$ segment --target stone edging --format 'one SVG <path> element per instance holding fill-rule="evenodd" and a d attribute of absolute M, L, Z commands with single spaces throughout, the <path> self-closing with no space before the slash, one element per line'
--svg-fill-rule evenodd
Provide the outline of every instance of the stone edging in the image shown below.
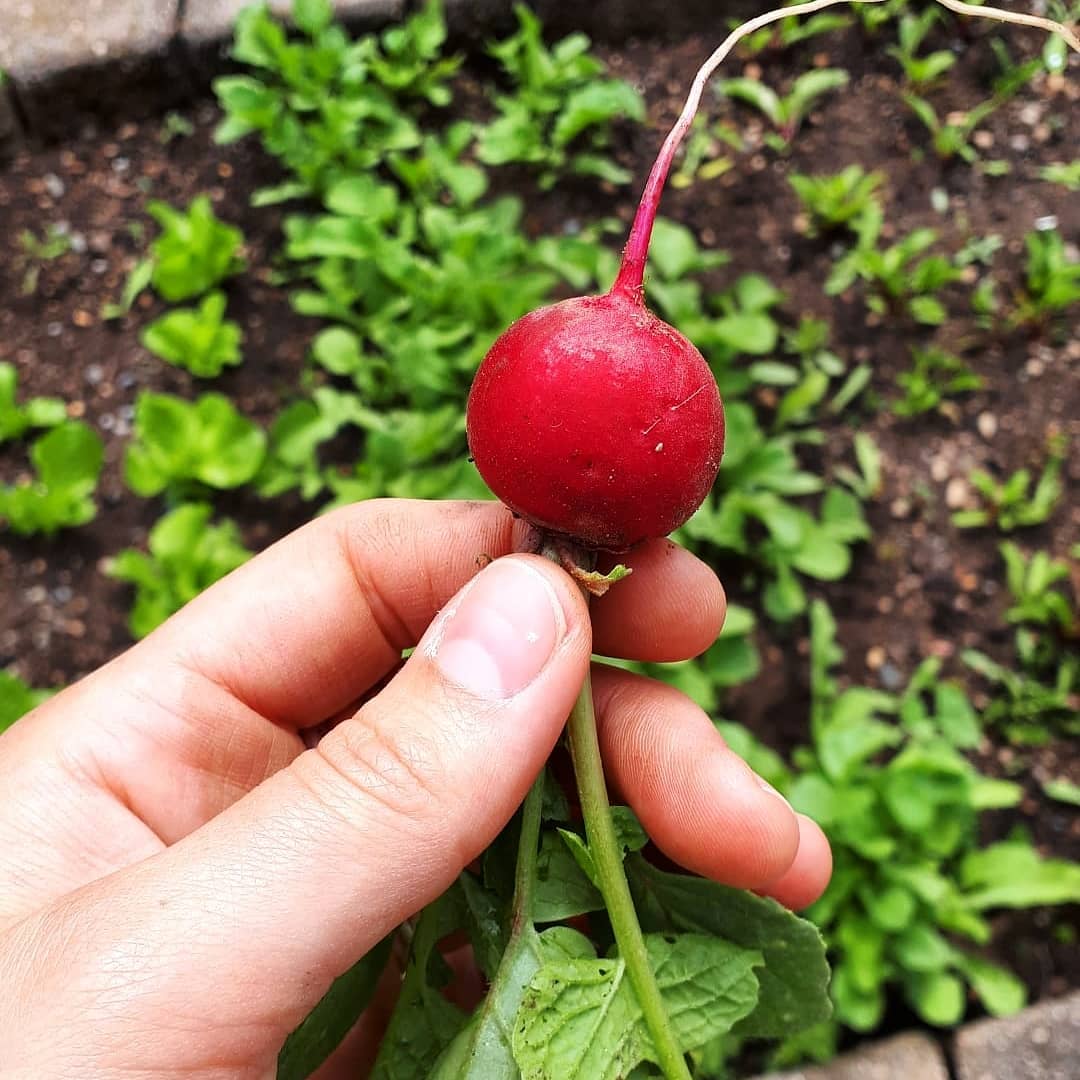
<path fill-rule="evenodd" d="M 981 1020 L 963 1027 L 951 1035 L 948 1057 L 939 1043 L 926 1034 L 913 1032 L 887 1039 L 842 1056 L 827 1065 L 756 1078 L 760 1080 L 1076 1080 L 1080 1073 L 1080 990 L 1063 997 L 1043 1001 L 1011 1017 Z"/>
<path fill-rule="evenodd" d="M 237 13 L 254 0 L 0 0 L 0 72 L 7 74 L 0 87 L 0 150 L 13 147 L 20 138 L 54 138 L 75 131 L 88 117 L 129 117 L 161 112 L 203 92 L 209 77 L 224 66 L 220 43 L 227 38 Z M 643 3 L 639 0 L 596 0 L 584 7 L 569 0 L 531 0 L 531 5 L 554 33 L 582 30 L 611 41 L 637 34 L 674 34 L 712 27 L 721 32 L 731 11 L 755 3 L 748 0 L 677 0 L 669 4 Z M 480 48 L 493 33 L 513 26 L 513 0 L 444 0 L 450 32 L 458 41 Z M 341 20 L 358 29 L 378 29 L 420 8 L 424 0 L 332 0 Z M 268 0 L 271 9 L 285 15 L 291 8 L 291 0 Z"/>

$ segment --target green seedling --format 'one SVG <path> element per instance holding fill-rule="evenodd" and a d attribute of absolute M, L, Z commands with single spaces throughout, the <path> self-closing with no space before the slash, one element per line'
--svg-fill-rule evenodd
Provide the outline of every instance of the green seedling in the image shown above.
<path fill-rule="evenodd" d="M 883 483 L 882 468 L 882 453 L 876 442 L 868 433 L 860 431 L 855 434 L 853 441 L 853 447 L 857 470 L 841 464 L 835 470 L 836 478 L 847 485 L 858 498 L 864 501 L 875 499 L 880 495 Z"/>
<path fill-rule="evenodd" d="M 962 652 L 963 662 L 991 687 L 992 698 L 984 713 L 987 722 L 1000 726 L 1010 740 L 1023 745 L 1044 745 L 1057 735 L 1074 738 L 1080 735 L 1080 659 L 1073 653 L 1064 653 L 1050 663 L 1046 664 L 1046 650 L 1040 635 L 1021 629 L 1016 636 L 1016 667 L 1006 666 L 974 648 Z"/>
<path fill-rule="evenodd" d="M 20 252 L 19 262 L 22 268 L 21 294 L 26 297 L 34 295 L 37 291 L 41 274 L 46 264 L 55 261 L 72 250 L 71 234 L 52 224 L 42 238 L 29 230 L 24 230 L 19 234 L 18 241 Z"/>
<path fill-rule="evenodd" d="M 790 17 L 747 36 L 742 44 L 742 50 L 749 55 L 756 55 L 765 51 L 786 50 L 820 35 L 845 29 L 851 25 L 851 18 L 847 15 L 828 12 L 823 12 L 805 19 Z"/>
<path fill-rule="evenodd" d="M 1048 182 L 1062 185 L 1071 192 L 1080 192 L 1080 158 L 1067 163 L 1058 162 L 1042 167 L 1039 172 L 1039 176 Z"/>
<path fill-rule="evenodd" d="M 768 145 L 777 150 L 786 150 L 802 125 L 817 104 L 827 95 L 848 85 L 850 78 L 848 73 L 840 69 L 818 69 L 800 75 L 795 79 L 789 92 L 783 96 L 759 81 L 743 77 L 721 80 L 716 85 L 716 92 L 743 102 L 757 109 L 776 129 L 765 138 Z"/>
<path fill-rule="evenodd" d="M 135 585 L 135 601 L 128 622 L 133 637 L 140 640 L 208 587 L 244 563 L 252 555 L 241 541 L 238 526 L 229 520 L 211 526 L 212 506 L 204 503 L 189 503 L 177 507 L 158 521 L 150 532 L 147 553 L 134 549 L 124 550 L 109 561 L 107 572 L 111 578 Z"/>
<path fill-rule="evenodd" d="M 176 140 L 189 137 L 195 133 L 195 126 L 184 114 L 174 111 L 169 111 L 162 122 L 158 137 L 162 146 L 167 146 Z"/>
<path fill-rule="evenodd" d="M 699 116 L 695 120 L 685 144 L 685 149 L 668 183 L 675 189 L 684 189 L 699 181 L 707 181 L 715 179 L 731 169 L 734 164 L 732 158 L 723 152 L 726 147 L 739 152 L 745 149 L 745 143 L 739 132 L 727 122 L 721 121 L 711 124 Z"/>
<path fill-rule="evenodd" d="M 1018 785 L 980 775 L 959 751 L 977 745 L 981 737 L 980 720 L 959 685 L 940 679 L 940 661 L 925 661 L 900 695 L 857 685 L 843 690 L 832 670 L 842 659 L 833 618 L 821 601 L 811 605 L 811 745 L 794 753 L 794 770 L 772 763 L 768 776 L 797 809 L 814 817 L 825 828 L 834 852 L 834 874 L 828 890 L 808 912 L 828 936 L 835 970 L 831 987 L 836 1019 L 818 1035 L 825 1052 L 835 1048 L 837 1022 L 861 1032 L 875 1028 L 895 989 L 927 1024 L 951 1027 L 964 1016 L 969 987 L 993 1015 L 1020 1009 L 1026 996 L 1021 981 L 960 945 L 964 939 L 981 946 L 991 935 L 987 912 L 1067 902 L 1080 891 L 1080 868 L 1060 860 L 1042 860 L 1027 840 L 980 847 L 978 821 L 984 811 L 1016 805 L 1024 793 Z M 792 1056 L 808 1044 L 804 1035 L 788 1049 Z"/>
<path fill-rule="evenodd" d="M 886 51 L 900 62 L 907 83 L 916 89 L 922 90 L 934 83 L 952 67 L 957 58 L 950 50 L 939 50 L 920 56 L 918 52 L 929 32 L 940 21 L 940 8 L 930 7 L 918 15 L 906 13 L 899 18 L 898 43 Z"/>
<path fill-rule="evenodd" d="M 810 224 L 809 235 L 813 236 L 850 225 L 857 228 L 858 222 L 871 211 L 880 214 L 879 189 L 885 177 L 879 172 L 867 173 L 861 166 L 853 165 L 836 174 L 815 177 L 794 173 L 789 176 L 789 180 L 809 218 Z"/>
<path fill-rule="evenodd" d="M 1017 324 L 1044 326 L 1055 316 L 1067 310 L 1080 300 L 1080 259 L 1070 258 L 1062 236 L 1056 228 L 1045 231 L 1031 231 L 1025 237 L 1027 256 L 1023 292 L 1017 297 L 1017 306 L 1011 320 Z"/>
<path fill-rule="evenodd" d="M 893 403 L 892 411 L 900 417 L 912 417 L 937 409 L 945 399 L 980 389 L 984 381 L 964 361 L 939 347 L 914 347 L 912 352 L 913 364 L 911 369 L 898 375 L 897 381 L 905 395 Z"/>
<path fill-rule="evenodd" d="M 960 528 L 995 527 L 1005 532 L 1041 524 L 1047 521 L 1057 508 L 1063 493 L 1061 474 L 1065 458 L 1065 445 L 1059 440 L 1051 440 L 1047 461 L 1033 489 L 1031 472 L 1027 469 L 1018 470 L 1002 482 L 981 469 L 971 474 L 971 484 L 979 495 L 982 506 L 976 509 L 958 511 L 952 515 L 953 524 Z"/>
<path fill-rule="evenodd" d="M 460 57 L 442 55 L 447 31 L 441 2 L 430 0 L 423 9 L 377 38 L 373 34 L 353 42 L 333 20 L 333 7 L 325 0 L 309 0 L 294 12 L 294 21 L 302 36 L 293 39 L 265 5 L 248 8 L 238 17 L 232 56 L 254 72 L 218 78 L 213 85 L 225 117 L 215 136 L 223 145 L 257 133 L 267 151 L 282 161 L 290 174 L 286 182 L 256 193 L 253 203 L 263 205 L 322 193 L 336 181 L 374 171 L 390 153 L 415 149 L 421 141 L 417 117 L 426 106 L 446 106 L 451 100 L 449 81 L 460 65 Z"/>
<path fill-rule="evenodd" d="M 101 438 L 85 423 L 66 420 L 35 440 L 29 452 L 34 475 L 26 481 L 0 488 L 0 518 L 13 533 L 25 536 L 39 535 L 52 536 L 58 531 L 87 524 L 96 516 L 97 506 L 93 498 L 104 462 L 104 450 Z"/>
<path fill-rule="evenodd" d="M 259 470 L 265 454 L 267 436 L 257 425 L 240 415 L 228 399 L 219 394 L 205 394 L 192 403 L 170 395 L 145 392 L 136 400 L 133 441 L 127 447 L 124 463 L 124 475 L 129 487 L 138 495 L 148 497 L 167 491 L 174 495 L 207 488 L 223 490 L 239 487 L 251 481 Z"/>
<path fill-rule="evenodd" d="M 886 248 L 877 246 L 882 223 L 879 213 L 867 211 L 859 221 L 857 245 L 835 263 L 826 282 L 825 290 L 828 295 L 838 295 L 860 279 L 872 287 L 866 303 L 876 313 L 907 311 L 917 322 L 927 325 L 940 325 L 947 317 L 946 307 L 935 294 L 948 285 L 962 279 L 962 270 L 940 254 L 923 255 L 937 240 L 937 231 L 927 228 L 916 229 L 896 243 Z"/>
<path fill-rule="evenodd" d="M 199 378 L 212 378 L 218 376 L 226 367 L 239 365 L 242 361 L 241 348 L 242 333 L 238 324 L 224 318 L 227 301 L 223 293 L 217 292 L 208 295 L 197 308 L 176 310 L 168 313 L 147 327 L 141 337 L 142 344 L 156 355 L 170 363 L 184 368 Z"/>
<path fill-rule="evenodd" d="M 511 37 L 489 47 L 514 85 L 513 93 L 496 97 L 500 116 L 481 132 L 478 148 L 479 159 L 490 166 L 524 162 L 538 171 L 541 187 L 549 188 L 565 173 L 595 177 L 615 183 L 627 183 L 631 175 L 609 157 L 612 122 L 621 118 L 640 123 L 646 118 L 642 96 L 624 80 L 603 79 L 604 65 L 589 53 L 590 41 L 584 34 L 573 34 L 548 49 L 543 41 L 540 20 L 522 4 L 514 6 L 519 30 Z"/>
<path fill-rule="evenodd" d="M 988 99 L 965 112 L 948 114 L 943 120 L 928 100 L 907 92 L 902 98 L 930 134 L 934 151 L 941 160 L 948 161 L 958 158 L 969 164 L 977 160 L 978 152 L 970 142 L 975 131 L 1001 104 L 993 99 Z"/>
<path fill-rule="evenodd" d="M 153 269 L 151 279 L 153 286 L 160 295 L 169 302 L 181 302 L 202 295 L 245 267 L 240 253 L 244 240 L 241 231 L 217 220 L 208 196 L 198 196 L 184 212 L 160 202 L 151 202 L 147 208 L 162 230 L 152 246 Z"/>
<path fill-rule="evenodd" d="M 1076 637 L 1080 631 L 1077 615 L 1064 593 L 1054 587 L 1060 582 L 1071 580 L 1072 574 L 1068 562 L 1053 558 L 1045 551 L 1037 551 L 1027 558 L 1018 546 L 1006 541 L 999 547 L 1006 566 L 1006 581 L 1013 600 L 1005 616 L 1010 623 L 1037 626 L 1060 634 L 1065 637 Z"/>

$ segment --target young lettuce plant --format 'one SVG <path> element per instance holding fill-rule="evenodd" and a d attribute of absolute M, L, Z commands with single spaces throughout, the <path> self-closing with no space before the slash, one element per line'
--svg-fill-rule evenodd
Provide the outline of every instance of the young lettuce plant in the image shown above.
<path fill-rule="evenodd" d="M 990 911 L 1070 902 L 1080 895 L 1080 868 L 1062 860 L 1043 860 L 1026 839 L 980 847 L 978 825 L 982 812 L 1015 805 L 1023 797 L 1021 786 L 981 775 L 960 752 L 977 746 L 982 736 L 980 720 L 960 686 L 941 679 L 939 660 L 924 661 L 900 695 L 858 685 L 842 689 L 833 670 L 843 657 L 831 612 L 818 600 L 810 612 L 811 745 L 794 752 L 795 770 L 773 762 L 768 777 L 798 809 L 813 816 L 825 829 L 834 851 L 835 871 L 826 893 L 807 913 L 827 933 L 834 967 L 831 989 L 836 1017 L 814 1032 L 796 1036 L 779 1052 L 785 1064 L 818 1047 L 826 1057 L 835 1051 L 837 1021 L 858 1031 L 871 1031 L 880 1021 L 892 993 L 897 989 L 925 1022 L 950 1027 L 964 1016 L 968 986 L 993 1015 L 1012 1013 L 1024 1005 L 1025 989 L 1015 975 L 992 964 L 959 943 L 966 939 L 978 947 L 990 939 Z"/>
<path fill-rule="evenodd" d="M 170 363 L 185 368 L 200 379 L 217 377 L 226 367 L 239 365 L 242 361 L 241 349 L 242 331 L 238 324 L 225 318 L 226 298 L 220 291 L 206 296 L 197 308 L 179 309 L 166 314 L 147 327 L 141 337 L 142 344 L 151 352 Z"/>
<path fill-rule="evenodd" d="M 93 497 L 104 462 L 104 448 L 100 436 L 86 424 L 76 421 L 65 421 L 35 440 L 30 449 L 30 459 L 35 471 L 30 481 L 0 488 L 0 517 L 15 534 L 26 536 L 41 534 L 51 536 L 61 529 L 85 525 L 96 517 L 97 507 Z"/>
<path fill-rule="evenodd" d="M 124 550 L 108 561 L 108 576 L 135 585 L 135 602 L 128 621 L 132 636 L 140 640 L 211 585 L 247 561 L 251 554 L 241 541 L 236 523 L 228 519 L 215 526 L 209 523 L 214 509 L 207 503 L 188 503 L 180 506 L 159 520 L 149 534 L 147 554 L 135 549 Z"/>

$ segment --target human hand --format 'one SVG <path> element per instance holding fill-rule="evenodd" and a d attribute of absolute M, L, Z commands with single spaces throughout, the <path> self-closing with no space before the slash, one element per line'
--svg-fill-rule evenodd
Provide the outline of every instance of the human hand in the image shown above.
<path fill-rule="evenodd" d="M 279 1048 L 332 983 L 387 933 L 445 890 L 507 823 L 556 743 L 595 648 L 600 653 L 658 662 L 694 656 L 711 644 L 723 620 L 724 594 L 710 569 L 666 540 L 632 551 L 634 573 L 589 610 L 565 573 L 537 556 L 513 555 L 476 572 L 477 555 L 513 552 L 522 530 L 498 504 L 377 502 L 358 505 L 318 520 L 279 543 L 204 594 L 142 643 L 39 708 L 0 739 L 0 1014 L 0 1075 L 34 1077 L 273 1077 Z M 672 689 L 608 667 L 594 673 L 601 742 L 613 796 L 633 807 L 660 849 L 689 870 L 802 907 L 823 890 L 830 866 L 827 844 L 815 825 L 796 815 L 727 749 L 704 713 Z M 357 1075 L 345 1056 L 365 1040 L 353 1038 L 323 1075 Z M 338 716 L 345 718 L 308 750 L 314 731 Z M 396 674 L 403 648 L 419 648 Z"/>

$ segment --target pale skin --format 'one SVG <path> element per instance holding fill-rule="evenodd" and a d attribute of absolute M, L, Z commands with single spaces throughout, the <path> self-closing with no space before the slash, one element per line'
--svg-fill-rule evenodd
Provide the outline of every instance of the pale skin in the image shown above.
<path fill-rule="evenodd" d="M 22 1078 L 272 1078 L 280 1045 L 338 976 L 392 929 L 444 891 L 507 823 L 558 739 L 593 652 L 659 662 L 690 657 L 709 647 L 724 620 L 724 593 L 712 570 L 667 540 L 645 544 L 624 559 L 635 572 L 589 609 L 565 572 L 536 556 L 514 554 L 524 530 L 498 505 L 378 501 L 347 508 L 300 529 L 210 590 L 139 645 L 47 703 L 0 737 L 0 1075 Z M 613 797 L 632 805 L 663 852 L 689 870 L 802 907 L 822 893 L 832 865 L 821 830 L 764 787 L 687 698 L 659 684 L 599 665 L 595 673 L 601 743 Z M 319 1077 L 355 1077 L 372 1053 L 386 1002 L 375 1006 Z M 398 671 L 401 650 L 419 648 Z M 313 732 L 341 718 L 319 741 Z"/>

